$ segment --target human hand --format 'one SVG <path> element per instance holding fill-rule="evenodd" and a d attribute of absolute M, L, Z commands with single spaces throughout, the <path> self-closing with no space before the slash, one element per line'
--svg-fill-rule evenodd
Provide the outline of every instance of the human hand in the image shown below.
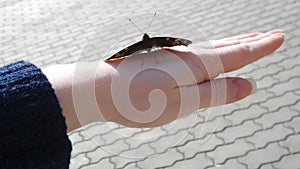
<path fill-rule="evenodd" d="M 77 66 L 73 65 L 56 67 L 56 71 L 65 72 L 63 77 L 59 78 L 49 69 L 45 73 L 52 84 L 58 96 L 69 126 L 69 131 L 75 128 L 79 127 L 78 118 L 82 125 L 97 121 L 111 121 L 132 127 L 154 127 L 168 123 L 182 116 L 192 113 L 198 109 L 235 102 L 251 94 L 255 89 L 255 83 L 246 79 L 235 77 L 215 78 L 220 74 L 236 70 L 274 52 L 284 42 L 284 35 L 278 29 L 267 33 L 254 33 L 197 44 L 190 45 L 189 48 L 168 48 L 145 54 L 141 54 L 121 60 L 110 62 L 101 62 L 100 66 L 96 66 L 100 63 L 77 63 Z M 73 81 L 70 78 L 74 73 L 77 80 Z M 76 112 L 78 119 L 74 118 Z M 73 92 L 69 89 L 73 87 Z M 90 99 L 95 97 L 95 101 Z"/>

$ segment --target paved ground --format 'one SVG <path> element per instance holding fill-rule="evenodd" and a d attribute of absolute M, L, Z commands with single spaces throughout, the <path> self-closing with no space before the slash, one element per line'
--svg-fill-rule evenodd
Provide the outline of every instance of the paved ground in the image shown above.
<path fill-rule="evenodd" d="M 224 112 L 217 108 L 209 110 L 202 110 L 192 115 L 165 126 L 154 128 L 132 129 L 111 123 L 101 123 L 89 125 L 85 130 L 81 129 L 68 135 L 74 144 L 70 169 L 119 168 L 131 169 L 136 168 L 231 168 L 261 168 L 265 169 L 274 168 L 300 168 L 300 53 L 300 22 L 299 17 L 300 1 L 294 0 L 255 0 L 251 1 L 239 0 L 211 0 L 193 1 L 183 0 L 179 1 L 161 0 L 142 1 L 132 0 L 45 0 L 41 1 L 25 0 L 1 0 L 0 5 L 0 57 L 1 65 L 17 60 L 24 59 L 32 62 L 42 67 L 54 63 L 67 63 L 77 61 L 85 44 L 87 38 L 97 32 L 104 49 L 110 48 L 117 38 L 134 33 L 138 33 L 136 29 L 125 24 L 119 27 L 109 22 L 121 16 L 131 16 L 137 13 L 146 12 L 153 13 L 157 11 L 180 17 L 195 25 L 210 39 L 214 39 L 244 33 L 256 31 L 265 31 L 275 28 L 282 28 L 286 33 L 286 41 L 282 48 L 274 54 L 229 75 L 234 75 L 252 77 L 257 80 L 258 88 L 257 93 L 240 102 L 225 106 Z M 163 19 L 157 19 L 161 23 L 152 25 L 150 29 L 154 32 L 170 32 L 190 37 L 194 40 L 202 39 L 197 30 L 180 32 L 191 27 L 174 23 L 172 27 L 166 26 L 169 21 L 164 23 Z M 79 58 L 83 60 L 94 60 L 98 57 L 89 57 Z M 141 23 L 137 21 L 137 25 L 146 25 L 147 21 Z"/>

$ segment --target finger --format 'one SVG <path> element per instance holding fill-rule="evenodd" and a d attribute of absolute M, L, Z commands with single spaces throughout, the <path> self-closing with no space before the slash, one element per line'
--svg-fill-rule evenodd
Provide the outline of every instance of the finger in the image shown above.
<path fill-rule="evenodd" d="M 217 55 L 214 55 L 215 59 L 221 59 L 224 69 L 225 72 L 229 72 L 238 69 L 259 59 L 274 52 L 274 51 L 280 47 L 284 40 L 284 34 L 282 33 L 275 33 L 277 34 L 272 34 L 257 41 L 255 41 L 247 43 L 242 43 L 237 45 L 220 48 L 217 49 Z"/>
<path fill-rule="evenodd" d="M 229 41 L 238 39 L 242 39 L 256 36 L 262 34 L 259 32 L 252 32 L 252 33 L 240 35 L 235 36 L 221 39 L 219 40 L 225 41 Z"/>
<path fill-rule="evenodd" d="M 211 46 L 214 48 L 226 47 L 228 46 L 237 45 L 243 43 L 247 43 L 257 41 L 261 39 L 271 35 L 274 34 L 278 33 L 282 33 L 282 31 L 280 30 L 273 30 L 266 33 L 261 33 L 253 34 L 253 37 L 252 34 L 248 34 L 248 36 L 243 36 L 236 38 L 232 38 L 225 40 L 223 39 L 219 40 L 215 40 L 211 41 Z"/>
<path fill-rule="evenodd" d="M 261 39 L 235 45 L 214 49 L 204 49 L 200 46 L 194 45 L 189 47 L 187 51 L 181 50 L 177 50 L 174 48 L 164 49 L 174 53 L 179 56 L 185 61 L 191 65 L 196 68 L 196 72 L 201 72 L 202 74 L 200 79 L 205 80 L 209 80 L 214 78 L 220 74 L 236 70 L 261 58 L 273 52 L 280 47 L 284 40 L 284 34 L 274 32 L 268 36 L 261 38 Z"/>
<path fill-rule="evenodd" d="M 271 33 L 262 33 L 264 34 L 259 34 L 259 35 L 246 38 L 242 39 L 223 40 L 219 40 L 211 41 L 211 46 L 214 48 L 218 48 L 230 46 L 237 45 L 243 43 L 247 43 L 257 41 L 261 39 L 271 35 Z"/>
<path fill-rule="evenodd" d="M 235 42 L 239 40 L 255 37 L 261 34 L 262 33 L 257 32 L 253 32 L 253 33 L 242 35 L 237 36 L 233 37 L 227 38 L 216 40 L 211 40 L 204 42 L 198 42 L 194 44 L 193 44 L 188 45 L 192 47 L 195 46 L 200 47 L 206 49 L 211 49 L 226 46 L 233 45 L 234 43 Z"/>
<path fill-rule="evenodd" d="M 221 40 L 231 41 L 232 40 L 238 40 L 245 39 L 250 37 L 254 37 L 263 33 L 260 32 L 255 32 L 251 33 L 242 35 L 239 35 L 232 37 L 220 39 Z M 269 34 L 276 33 L 282 33 L 282 30 L 278 29 L 273 29 L 275 30 L 272 30 L 266 33 L 271 33 Z"/>
<path fill-rule="evenodd" d="M 254 81 L 252 80 L 240 78 L 230 77 L 226 78 L 224 78 L 216 79 L 202 83 L 192 86 L 180 86 L 183 88 L 187 88 L 184 90 L 194 90 L 196 89 L 192 89 L 196 87 L 200 94 L 200 107 L 198 108 L 206 108 L 208 107 L 222 105 L 235 102 L 240 100 L 244 98 L 252 93 L 256 91 L 256 85 Z"/>

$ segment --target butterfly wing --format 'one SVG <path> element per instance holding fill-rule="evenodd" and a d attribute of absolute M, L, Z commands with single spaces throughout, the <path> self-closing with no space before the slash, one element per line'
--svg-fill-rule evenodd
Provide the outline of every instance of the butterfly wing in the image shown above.
<path fill-rule="evenodd" d="M 110 57 L 104 60 L 106 60 L 106 61 L 110 60 L 114 60 L 118 59 L 123 58 L 126 56 L 130 55 L 145 48 L 145 44 L 146 45 L 144 41 L 140 41 L 138 42 L 133 44 L 127 47 L 122 50 L 121 50 L 115 54 Z"/>
<path fill-rule="evenodd" d="M 169 37 L 152 37 L 154 38 L 150 38 L 150 40 L 143 40 L 133 44 L 127 47 L 108 58 L 104 60 L 106 60 L 106 61 L 119 59 L 132 54 L 139 51 L 152 48 L 153 46 L 156 47 L 170 47 L 174 46 L 181 45 L 187 46 L 192 43 L 192 41 L 185 39 Z"/>
<path fill-rule="evenodd" d="M 158 47 L 170 47 L 174 46 L 181 45 L 187 46 L 193 42 L 191 41 L 186 39 L 170 37 L 155 37 L 151 38 L 151 39 L 153 46 Z"/>

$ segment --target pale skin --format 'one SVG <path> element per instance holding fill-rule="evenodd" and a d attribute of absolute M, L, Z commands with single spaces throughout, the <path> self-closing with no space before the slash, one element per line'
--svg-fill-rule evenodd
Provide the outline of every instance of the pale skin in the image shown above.
<path fill-rule="evenodd" d="M 256 87 L 252 80 L 237 77 L 215 78 L 220 74 L 237 70 L 259 59 L 272 53 L 281 46 L 284 40 L 284 34 L 279 30 L 275 30 L 265 33 L 253 33 L 217 40 L 213 40 L 208 43 L 202 43 L 194 44 L 186 48 L 172 48 L 164 49 L 146 54 L 142 54 L 145 60 L 144 65 L 141 65 L 141 59 L 136 55 L 124 63 L 125 59 L 111 62 L 101 62 L 99 67 L 99 61 L 82 63 L 49 66 L 43 70 L 53 87 L 58 98 L 64 114 L 69 132 L 89 123 L 100 121 L 107 121 L 119 123 L 126 126 L 133 127 L 153 127 L 163 125 L 175 120 L 180 117 L 194 112 L 198 109 L 219 105 L 228 104 L 241 100 L 255 91 Z M 139 117 L 140 119 L 130 120 L 128 112 L 120 112 L 116 105 L 120 103 L 122 108 L 126 102 L 116 102 L 112 97 L 121 97 L 121 92 L 116 92 L 112 95 L 112 80 L 116 77 L 126 80 L 129 76 L 126 70 L 127 63 L 131 70 L 134 64 L 137 69 L 151 65 L 167 69 L 175 72 L 178 77 L 186 80 L 179 84 L 174 80 L 175 78 L 162 71 L 153 69 L 148 69 L 137 75 L 132 81 L 129 88 L 128 93 L 130 93 L 130 102 L 136 109 L 142 112 L 148 111 L 147 114 L 135 114 L 134 117 Z M 167 102 L 162 112 L 158 115 L 156 111 L 151 112 L 151 104 L 155 105 L 160 108 L 160 102 L 149 101 L 149 93 L 155 89 L 161 89 L 165 95 Z M 188 75 L 181 70 L 185 69 L 173 59 L 167 57 L 170 53 L 174 54 L 183 61 L 184 65 L 189 67 L 192 73 Z M 226 95 L 222 96 L 223 99 L 212 99 L 212 86 L 218 87 L 217 91 L 226 91 Z M 200 102 L 188 100 L 180 97 L 180 91 L 185 91 L 189 99 L 199 95 Z M 182 109 L 179 108 L 182 101 L 189 104 Z M 79 93 L 79 103 L 75 92 Z M 153 56 L 157 58 L 158 63 L 153 60 Z M 123 83 L 118 83 L 117 86 L 122 87 Z M 93 98 L 97 106 L 92 105 Z M 121 63 L 125 71 L 120 68 Z M 101 116 L 99 116 L 99 110 L 101 110 Z M 88 89 L 92 89 L 93 93 Z"/>

